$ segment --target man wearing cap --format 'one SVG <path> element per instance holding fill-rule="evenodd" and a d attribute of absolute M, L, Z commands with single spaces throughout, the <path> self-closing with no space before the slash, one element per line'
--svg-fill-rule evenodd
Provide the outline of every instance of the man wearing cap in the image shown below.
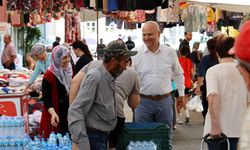
<path fill-rule="evenodd" d="M 248 90 L 250 93 L 250 35 L 250 21 L 247 21 L 242 27 L 240 31 L 240 33 L 237 37 L 234 46 L 235 47 L 228 52 L 231 54 L 235 54 L 238 60 L 238 64 L 237 67 L 243 77 Z M 248 109 L 246 113 L 242 122 L 243 122 L 241 130 L 240 143 L 239 145 L 240 149 L 241 150 L 248 150 L 250 146 L 250 127 L 249 129 L 250 123 L 250 106 L 249 108 L 250 103 L 248 103 Z"/>
<path fill-rule="evenodd" d="M 126 64 L 128 57 L 136 54 L 137 53 L 128 50 L 125 45 L 122 41 L 112 41 L 104 50 L 104 58 L 102 64 L 97 66 L 90 70 L 86 73 L 85 78 L 76 97 L 74 101 L 70 106 L 68 114 L 69 130 L 72 136 L 73 143 L 73 149 L 86 150 L 106 150 L 107 148 L 108 133 L 115 127 L 117 119 L 117 115 L 115 109 L 116 105 L 115 96 L 115 80 L 126 68 Z"/>
<path fill-rule="evenodd" d="M 135 122 L 157 122 L 166 123 L 172 131 L 173 116 L 173 112 L 172 108 L 173 104 L 173 100 L 171 96 L 172 87 L 171 80 L 172 78 L 176 82 L 177 88 L 180 96 L 178 99 L 178 103 L 184 103 L 184 88 L 185 90 L 183 71 L 178 60 L 175 50 L 165 45 L 160 44 L 160 31 L 159 27 L 157 23 L 153 21 L 149 21 L 144 24 L 142 31 L 144 44 L 140 46 L 135 48 L 134 50 L 138 51 L 138 54 L 132 57 L 132 68 L 138 73 L 140 81 L 140 93 L 141 99 L 140 104 L 135 110 Z M 172 149 L 172 135 L 170 135 L 169 149 Z"/>
<path fill-rule="evenodd" d="M 32 56 L 36 57 L 38 61 L 37 61 L 34 71 L 30 77 L 27 86 L 26 84 L 25 92 L 27 92 L 27 90 L 30 86 L 37 78 L 41 73 L 45 73 L 46 70 L 49 66 L 51 62 L 51 53 L 47 53 L 44 45 L 42 44 L 37 43 L 32 46 L 31 52 Z"/>
<path fill-rule="evenodd" d="M 7 33 L 4 37 L 5 48 L 4 49 L 2 55 L 1 61 L 4 68 L 12 70 L 15 70 L 15 65 L 14 61 L 16 58 L 17 54 L 16 49 L 12 42 L 11 37 L 12 36 L 8 34 Z"/>

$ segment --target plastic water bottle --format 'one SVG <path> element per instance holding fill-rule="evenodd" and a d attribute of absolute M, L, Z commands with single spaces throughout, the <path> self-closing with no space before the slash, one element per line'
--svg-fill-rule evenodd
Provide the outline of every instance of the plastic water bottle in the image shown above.
<path fill-rule="evenodd" d="M 17 137 L 16 140 L 16 150 L 23 150 L 23 142 L 21 138 L 19 137 Z"/>
<path fill-rule="evenodd" d="M 68 146 L 72 144 L 70 138 L 69 133 L 65 133 L 67 134 L 63 136 L 64 145 L 67 145 Z"/>
<path fill-rule="evenodd" d="M 4 143 L 3 139 L 4 141 L 3 137 L 0 136 L 0 150 L 4 150 L 5 149 L 4 146 L 3 141 Z"/>
<path fill-rule="evenodd" d="M 56 138 L 57 136 L 58 141 L 58 145 L 60 148 L 64 147 L 65 144 L 64 143 L 63 137 L 61 133 L 57 133 Z"/>
<path fill-rule="evenodd" d="M 42 138 L 41 141 L 41 145 L 42 149 L 46 150 L 44 149 L 46 149 L 48 145 L 44 138 Z"/>
<path fill-rule="evenodd" d="M 24 120 L 22 116 L 17 116 L 16 120 L 17 128 L 17 136 L 19 137 L 23 137 L 25 135 Z"/>
<path fill-rule="evenodd" d="M 57 140 L 56 136 L 54 132 L 50 132 L 52 133 L 49 135 L 48 143 L 49 141 L 48 145 L 54 148 L 57 147 Z"/>
<path fill-rule="evenodd" d="M 4 118 L 0 117 L 0 137 L 4 136 L 3 135 L 3 119 Z M 1 143 L 0 142 L 0 144 L 1 144 Z"/>
<path fill-rule="evenodd" d="M 157 150 L 157 146 L 153 141 L 149 141 L 149 144 L 150 150 Z"/>
<path fill-rule="evenodd" d="M 13 136 L 10 140 L 9 149 L 11 150 L 15 150 L 16 148 L 16 140 Z"/>

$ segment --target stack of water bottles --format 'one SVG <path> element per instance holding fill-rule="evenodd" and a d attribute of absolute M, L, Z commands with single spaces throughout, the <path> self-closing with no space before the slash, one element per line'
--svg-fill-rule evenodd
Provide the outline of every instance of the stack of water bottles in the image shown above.
<path fill-rule="evenodd" d="M 22 150 L 24 147 L 29 141 L 29 137 L 26 133 L 25 135 L 25 129 L 24 124 L 25 126 L 24 120 L 22 116 L 8 117 L 10 116 L 4 116 L 0 117 L 0 150 Z"/>
<path fill-rule="evenodd" d="M 135 141 L 130 141 L 129 145 L 127 146 L 127 150 L 157 150 L 157 145 L 152 141 L 139 141 L 133 142 Z"/>
<path fill-rule="evenodd" d="M 66 135 L 62 136 L 63 135 L 59 133 L 55 134 L 56 133 L 52 132 L 47 140 L 46 140 L 43 138 L 39 139 L 39 138 L 35 136 L 34 139 L 35 140 L 30 141 L 28 145 L 23 149 L 25 150 L 71 150 L 72 148 L 72 143 L 71 141 L 68 132 Z"/>

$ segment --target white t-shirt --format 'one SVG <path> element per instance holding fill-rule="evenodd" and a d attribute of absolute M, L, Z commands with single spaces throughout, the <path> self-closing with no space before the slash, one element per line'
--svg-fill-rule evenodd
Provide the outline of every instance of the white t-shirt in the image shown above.
<path fill-rule="evenodd" d="M 207 96 L 212 93 L 216 93 L 219 94 L 220 108 L 219 120 L 221 129 L 223 133 L 225 133 L 229 137 L 240 137 L 240 130 L 242 125 L 241 122 L 245 113 L 247 109 L 247 103 L 250 96 L 245 85 L 243 78 L 240 74 L 236 67 L 237 63 L 233 62 L 224 63 L 218 64 L 208 69 L 206 76 L 207 86 Z M 204 128 L 204 135 L 211 131 L 211 121 L 210 112 L 208 111 Z"/>

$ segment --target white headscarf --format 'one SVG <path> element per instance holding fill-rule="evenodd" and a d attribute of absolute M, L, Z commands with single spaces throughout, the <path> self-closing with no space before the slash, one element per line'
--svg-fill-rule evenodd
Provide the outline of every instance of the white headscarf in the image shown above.
<path fill-rule="evenodd" d="M 59 45 L 55 47 L 54 47 L 52 51 L 51 61 L 51 65 L 49 66 L 48 70 L 50 70 L 64 86 L 68 94 L 69 92 L 69 88 L 71 83 L 72 77 L 72 67 L 70 63 L 69 64 L 67 68 L 62 68 L 60 65 L 60 64 L 62 60 L 65 56 L 70 55 L 70 51 L 67 47 Z"/>

